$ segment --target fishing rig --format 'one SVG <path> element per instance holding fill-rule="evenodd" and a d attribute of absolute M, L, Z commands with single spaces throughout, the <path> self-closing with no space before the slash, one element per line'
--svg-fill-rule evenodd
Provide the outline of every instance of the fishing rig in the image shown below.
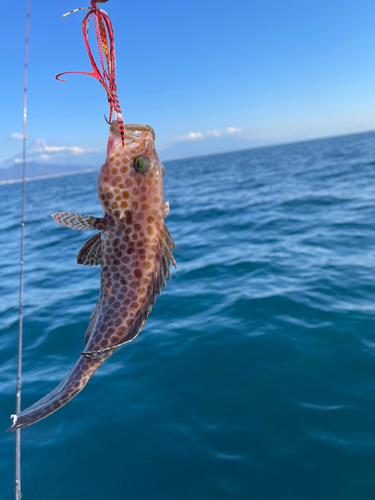
<path fill-rule="evenodd" d="M 92 72 L 81 72 L 75 71 L 62 73 L 56 76 L 56 80 L 63 81 L 60 77 L 65 74 L 76 73 L 92 76 L 98 80 L 106 91 L 110 107 L 108 123 L 115 116 L 121 135 L 123 147 L 125 140 L 122 113 L 117 95 L 116 78 L 115 48 L 113 27 L 107 12 L 97 7 L 97 3 L 105 3 L 109 0 L 91 0 L 90 7 L 86 7 L 75 9 L 62 16 L 65 17 L 70 14 L 82 10 L 89 10 L 82 23 L 82 30 L 86 48 L 93 70 Z M 27 87 L 28 53 L 30 6 L 30 0 L 27 0 L 27 14 L 25 50 L 23 109 L 23 151 L 22 176 L 21 236 L 19 311 L 18 345 L 16 387 L 16 414 L 20 413 L 21 408 L 22 349 L 23 333 L 23 286 L 24 264 L 25 206 L 26 139 L 27 111 Z M 15 434 L 15 500 L 20 500 L 22 496 L 21 491 L 21 440 L 20 429 L 16 429 Z M 101 71 L 96 63 L 89 44 L 89 23 L 93 16 L 99 55 Z"/>
<path fill-rule="evenodd" d="M 113 113 L 116 117 L 118 127 L 120 131 L 123 145 L 124 147 L 124 128 L 122 114 L 117 94 L 116 79 L 115 45 L 113 27 L 110 19 L 107 13 L 103 10 L 97 7 L 97 3 L 103 3 L 109 0 L 91 0 L 91 6 L 75 9 L 63 15 L 65 17 L 70 14 L 82 10 L 89 10 L 84 19 L 82 25 L 83 36 L 88 55 L 93 69 L 93 72 L 83 72 L 73 71 L 61 73 L 55 77 L 60 81 L 66 81 L 59 78 L 63 75 L 70 74 L 84 74 L 96 78 L 101 84 L 107 92 L 108 101 L 110 105 L 109 122 L 111 121 Z M 91 50 L 88 38 L 89 30 L 89 23 L 93 15 L 94 18 L 95 31 L 102 74 L 96 63 Z"/>

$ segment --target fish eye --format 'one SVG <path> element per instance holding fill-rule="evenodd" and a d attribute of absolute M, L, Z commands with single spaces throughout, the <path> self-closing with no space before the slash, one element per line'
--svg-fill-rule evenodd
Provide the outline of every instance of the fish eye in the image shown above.
<path fill-rule="evenodd" d="M 163 164 L 162 163 L 161 169 L 162 177 L 164 177 L 165 173 L 165 168 Z"/>
<path fill-rule="evenodd" d="M 135 169 L 139 172 L 145 173 L 146 172 L 150 169 L 150 159 L 146 156 L 137 156 L 134 161 L 134 165 Z"/>

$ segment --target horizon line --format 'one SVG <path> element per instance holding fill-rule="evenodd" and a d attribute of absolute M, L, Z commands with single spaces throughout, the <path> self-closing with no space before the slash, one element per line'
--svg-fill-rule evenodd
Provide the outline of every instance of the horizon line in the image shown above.
<path fill-rule="evenodd" d="M 321 140 L 326 140 L 343 137 L 348 137 L 356 135 L 362 135 L 371 133 L 375 133 L 375 130 L 368 130 L 368 131 L 322 137 L 310 139 L 305 139 L 292 142 L 288 141 L 280 143 L 276 143 L 236 150 L 226 151 L 218 153 L 210 153 L 197 156 L 193 156 L 163 160 L 165 163 L 170 162 L 181 161 L 198 158 L 203 158 L 209 156 L 216 156 L 252 150 L 262 149 L 287 145 L 300 144 L 302 143 L 313 142 Z M 26 182 L 56 178 L 96 172 L 102 167 L 97 167 L 95 168 L 91 168 L 60 173 L 50 174 L 42 176 L 29 177 L 25 178 Z M 16 184 L 22 182 L 22 179 L 10 179 L 8 180 L 0 181 L 0 185 Z M 8 168 L 0 169 L 4 171 L 14 167 L 8 167 Z M 51 164 L 51 166 L 57 165 L 59 164 Z"/>

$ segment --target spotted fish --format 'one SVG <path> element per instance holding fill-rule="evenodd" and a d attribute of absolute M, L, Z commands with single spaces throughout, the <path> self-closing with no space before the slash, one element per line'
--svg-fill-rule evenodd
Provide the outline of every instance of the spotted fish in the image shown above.
<path fill-rule="evenodd" d="M 121 134 L 116 121 L 111 121 L 107 151 L 107 158 L 99 173 L 98 184 L 98 198 L 104 210 L 104 216 L 100 218 L 58 211 L 53 217 L 60 225 L 77 230 L 95 230 L 99 231 L 84 244 L 78 254 L 77 263 L 89 266 L 101 265 L 100 292 L 99 299 L 93 312 L 85 336 L 85 347 L 78 361 L 68 376 L 53 390 L 39 401 L 17 415 L 13 415 L 13 430 L 28 426 L 48 416 L 63 406 L 81 391 L 100 365 L 123 344 L 134 339 L 143 328 L 162 286 L 166 287 L 166 276 L 170 276 L 170 265 L 175 263 L 172 253 L 175 245 L 163 221 L 170 207 L 164 203 L 163 182 L 164 168 L 155 151 L 153 128 L 143 125 L 124 125 L 125 145 L 123 148 Z"/>

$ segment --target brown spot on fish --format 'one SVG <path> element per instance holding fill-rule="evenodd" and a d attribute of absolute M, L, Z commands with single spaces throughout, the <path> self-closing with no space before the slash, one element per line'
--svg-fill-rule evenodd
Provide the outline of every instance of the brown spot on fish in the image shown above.
<path fill-rule="evenodd" d="M 142 273 L 139 269 L 135 269 L 134 274 L 134 275 L 136 278 L 140 278 L 142 277 Z"/>

